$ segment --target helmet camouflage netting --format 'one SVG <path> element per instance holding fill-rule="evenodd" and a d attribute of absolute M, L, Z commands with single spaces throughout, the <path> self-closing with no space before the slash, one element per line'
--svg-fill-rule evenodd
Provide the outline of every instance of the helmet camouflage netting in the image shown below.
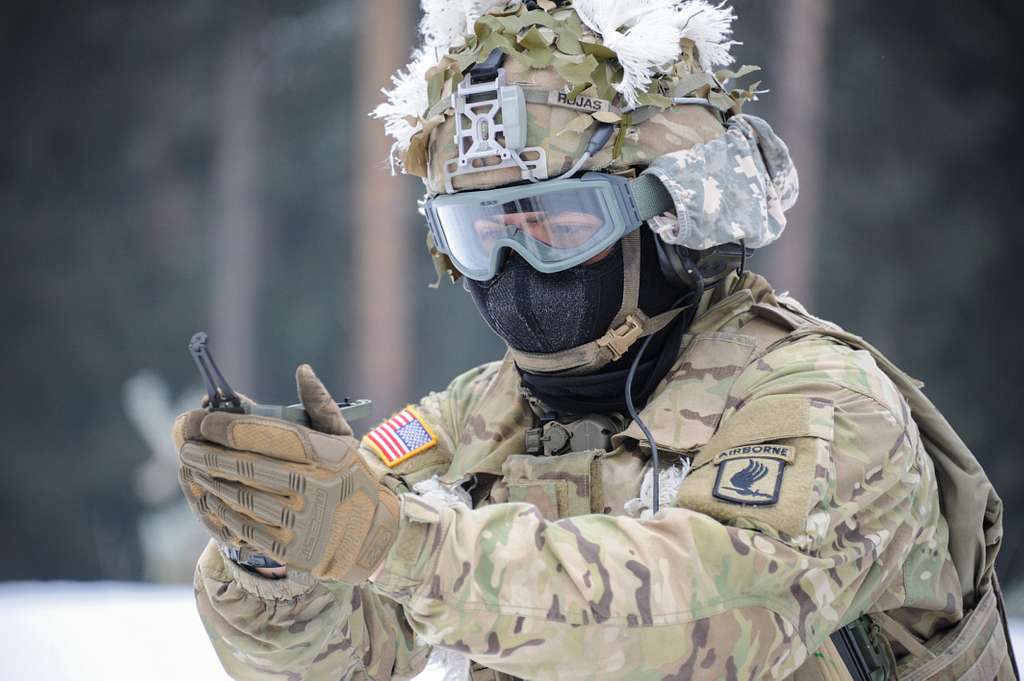
<path fill-rule="evenodd" d="M 651 168 L 669 187 L 678 209 L 676 229 L 663 218 L 652 226 L 666 242 L 706 249 L 710 241 L 748 237 L 762 246 L 778 237 L 785 223 L 784 212 L 796 197 L 796 175 L 784 146 L 762 120 L 738 115 L 743 102 L 756 99 L 758 82 L 744 89 L 728 89 L 729 82 L 757 71 L 757 67 L 712 71 L 731 64 L 733 9 L 701 0 L 535 0 L 421 0 L 424 13 L 419 29 L 424 43 L 414 51 L 411 63 L 395 75 L 386 100 L 371 115 L 384 119 L 386 131 L 393 137 L 392 167 L 422 178 L 430 195 L 496 187 L 523 181 L 555 178 L 575 168 L 598 126 L 615 125 L 612 141 L 577 170 L 623 173 Z M 670 169 L 719 167 L 723 163 L 694 164 L 692 153 L 680 162 L 670 157 L 726 137 L 723 122 L 730 118 L 744 130 L 747 144 L 741 152 L 753 151 L 758 158 L 736 166 L 722 182 L 725 192 L 715 192 L 697 208 L 721 208 L 720 193 L 738 201 L 746 197 L 762 204 L 753 211 L 753 235 L 736 226 L 743 216 L 733 205 L 727 224 L 695 229 L 694 196 L 709 187 L 705 179 L 669 176 Z M 497 50 L 505 55 L 499 79 L 490 85 L 496 103 L 510 89 L 518 96 L 525 130 L 492 131 L 506 160 L 467 153 L 464 112 L 475 85 L 467 75 Z M 766 128 L 773 164 L 755 153 Z M 756 183 L 740 166 L 757 166 Z M 501 117 L 491 119 L 491 126 L 499 130 Z M 737 181 L 752 186 L 735 188 Z"/>

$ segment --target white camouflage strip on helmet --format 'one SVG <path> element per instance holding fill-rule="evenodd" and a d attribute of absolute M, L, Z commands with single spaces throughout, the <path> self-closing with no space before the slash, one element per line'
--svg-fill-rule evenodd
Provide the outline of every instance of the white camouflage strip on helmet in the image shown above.
<path fill-rule="evenodd" d="M 573 0 L 572 7 L 585 25 L 602 37 L 603 45 L 616 53 L 618 62 L 624 70 L 622 80 L 614 86 L 631 109 L 640 106 L 639 95 L 647 91 L 653 78 L 660 73 L 669 73 L 682 56 L 682 42 L 684 38 L 693 41 L 697 48 L 703 70 L 709 71 L 715 66 L 726 66 L 734 61 L 729 49 L 737 43 L 729 39 L 736 12 L 722 3 L 716 6 L 704 0 L 633 0 L 627 3 L 620 0 Z"/>
<path fill-rule="evenodd" d="M 748 115 L 736 115 L 729 120 L 725 134 L 708 143 L 658 157 L 645 172 L 655 174 L 667 188 L 676 206 L 676 216 L 661 216 L 650 220 L 651 227 L 665 242 L 701 251 L 722 244 L 743 240 L 748 247 L 761 248 L 775 241 L 786 227 L 785 211 L 795 204 L 799 190 L 798 175 L 786 145 L 763 119 Z"/>

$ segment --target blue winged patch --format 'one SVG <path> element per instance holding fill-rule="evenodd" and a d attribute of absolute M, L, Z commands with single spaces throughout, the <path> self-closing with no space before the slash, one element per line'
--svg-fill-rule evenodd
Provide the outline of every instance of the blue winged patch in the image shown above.
<path fill-rule="evenodd" d="M 786 465 L 784 461 L 774 458 L 745 457 L 725 459 L 719 463 L 713 493 L 716 498 L 736 504 L 761 506 L 772 505 L 778 502 L 784 470 Z"/>

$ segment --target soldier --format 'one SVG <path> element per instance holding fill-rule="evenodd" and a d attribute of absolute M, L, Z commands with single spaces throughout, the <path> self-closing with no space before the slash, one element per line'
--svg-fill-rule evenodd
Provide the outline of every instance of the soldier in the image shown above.
<path fill-rule="evenodd" d="M 710 71 L 728 64 L 732 10 L 699 0 L 424 2 L 423 45 L 381 109 L 402 170 L 425 179 L 431 252 L 440 272 L 460 278 L 486 321 L 510 348 L 504 360 L 476 368 L 376 427 L 359 442 L 308 365 L 297 370 L 298 393 L 314 427 L 230 413 L 187 412 L 175 424 L 184 494 L 215 539 L 200 558 L 194 585 L 200 613 L 226 670 L 237 679 L 409 679 L 431 662 L 450 679 L 1016 679 L 992 566 L 1001 536 L 1001 504 L 974 458 L 912 381 L 865 342 L 815 317 L 745 267 L 748 254 L 780 237 L 798 180 L 785 145 L 764 121 L 739 111 L 756 90 L 728 90 L 726 81 L 746 74 Z"/>

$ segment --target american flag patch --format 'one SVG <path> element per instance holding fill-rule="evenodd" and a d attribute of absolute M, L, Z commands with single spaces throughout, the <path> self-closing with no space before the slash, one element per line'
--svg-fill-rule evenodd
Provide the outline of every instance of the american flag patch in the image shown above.
<path fill-rule="evenodd" d="M 363 442 L 377 453 L 377 454 L 388 467 L 393 467 L 406 460 L 429 449 L 437 444 L 438 440 L 427 424 L 416 413 L 412 407 L 407 407 L 385 422 L 379 425 L 363 437 Z"/>

